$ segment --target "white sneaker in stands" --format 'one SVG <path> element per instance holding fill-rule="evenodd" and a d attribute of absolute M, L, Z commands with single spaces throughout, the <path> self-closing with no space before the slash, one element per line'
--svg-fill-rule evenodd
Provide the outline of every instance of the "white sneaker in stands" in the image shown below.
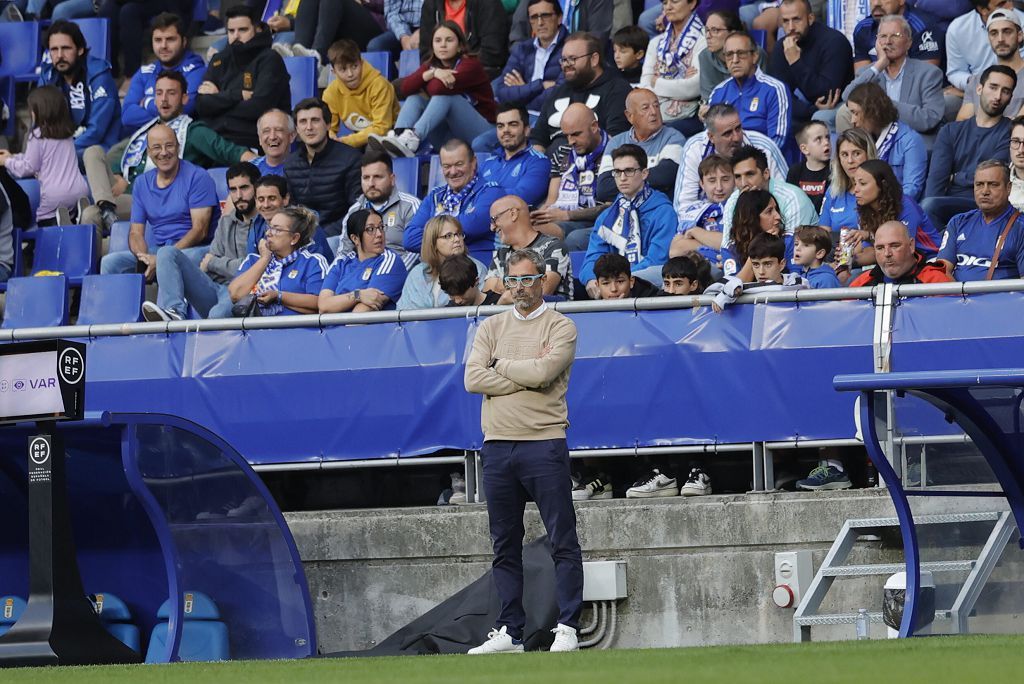
<path fill-rule="evenodd" d="M 560 623 L 552 631 L 555 635 L 554 641 L 549 650 L 551 652 L 566 652 L 579 650 L 577 631 L 573 628 Z"/>
<path fill-rule="evenodd" d="M 512 638 L 507 632 L 507 627 L 503 626 L 499 629 L 492 629 L 488 634 L 487 640 L 479 646 L 469 649 L 468 654 L 472 655 L 506 653 L 524 653 L 524 647 L 521 642 L 517 643 Z"/>
<path fill-rule="evenodd" d="M 644 478 L 635 482 L 633 486 L 626 491 L 626 498 L 648 498 L 677 496 L 679 492 L 676 479 L 662 474 L 658 469 L 654 469 Z"/>
<path fill-rule="evenodd" d="M 710 478 L 701 468 L 693 467 L 686 482 L 682 487 L 680 493 L 683 496 L 697 496 L 708 495 L 712 493 Z"/>
<path fill-rule="evenodd" d="M 421 143 L 420 139 L 412 128 L 407 128 L 395 137 L 390 135 L 382 141 L 383 148 L 393 156 L 398 157 L 414 157 Z"/>

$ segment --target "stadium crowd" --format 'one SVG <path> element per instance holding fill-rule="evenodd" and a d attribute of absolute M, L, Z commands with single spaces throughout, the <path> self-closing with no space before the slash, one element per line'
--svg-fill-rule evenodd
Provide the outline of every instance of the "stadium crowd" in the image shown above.
<path fill-rule="evenodd" d="M 828 25 L 822 0 L 671 0 L 642 7 L 614 0 L 289 0 L 268 17 L 263 2 L 233 5 L 221 12 L 226 40 L 204 58 L 191 50 L 191 1 L 19 0 L 1 4 L 7 20 L 48 18 L 37 84 L 26 95 L 31 128 L 15 152 L 0 151 L 0 281 L 14 275 L 14 228 L 85 223 L 108 235 L 118 222 L 130 222 L 128 247 L 102 255 L 101 274 L 138 272 L 157 285 L 156 301 L 142 304 L 147 320 L 364 311 L 509 303 L 518 281 L 507 276 L 505 258 L 516 250 L 533 249 L 545 265 L 543 296 L 555 300 L 714 294 L 714 309 L 721 312 L 744 290 L 1019 278 L 1024 269 L 1024 14 L 1009 0 L 873 0 L 850 38 Z M 314 57 L 323 93 L 292 103 L 287 57 Z M 399 189 L 395 159 L 413 157 L 441 172 L 435 187 Z M 110 20 L 114 53 L 105 61 L 72 19 L 97 14 Z M 850 486 L 838 463 L 804 481 L 809 489 Z M 419 63 L 393 82 L 364 56 L 367 51 L 386 51 L 391 67 Z M 25 216 L 27 200 L 10 177 L 39 179 L 40 199 L 34 216 Z M 220 198 L 210 169 L 223 171 L 228 195 Z M 634 495 L 656 496 L 665 483 L 651 480 Z M 698 472 L 691 493 L 706 493 L 706 476 Z M 153 61 L 143 60 L 147 35 Z"/>

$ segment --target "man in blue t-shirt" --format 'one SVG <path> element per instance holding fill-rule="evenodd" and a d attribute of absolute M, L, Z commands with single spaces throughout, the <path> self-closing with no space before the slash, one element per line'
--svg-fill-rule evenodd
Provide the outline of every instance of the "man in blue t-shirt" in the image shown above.
<path fill-rule="evenodd" d="M 179 143 L 173 130 L 165 124 L 156 124 L 147 133 L 147 153 L 155 167 L 137 178 L 134 185 L 128 250 L 108 253 L 101 261 L 101 273 L 128 273 L 143 269 L 148 282 L 155 278 L 157 262 L 155 248 L 170 244 L 182 251 L 198 264 L 208 249 L 209 231 L 218 203 L 215 183 L 205 170 L 179 158 Z M 151 245 L 146 241 L 146 225 L 151 228 Z"/>
<path fill-rule="evenodd" d="M 948 225 L 937 259 L 954 279 L 960 282 L 1020 278 L 1024 272 L 1024 220 L 1009 203 L 1010 184 L 1009 169 L 1002 161 L 988 160 L 978 164 L 974 177 L 974 198 L 979 208 L 953 217 Z"/>
<path fill-rule="evenodd" d="M 360 209 L 350 215 L 347 224 L 347 233 L 356 250 L 338 257 L 331 266 L 325 278 L 319 299 L 320 313 L 362 312 L 394 309 L 397 301 L 401 295 L 407 273 L 404 263 L 399 255 L 386 247 L 385 227 L 381 216 L 371 209 Z"/>
<path fill-rule="evenodd" d="M 267 111 L 257 120 L 257 134 L 263 155 L 255 158 L 252 162 L 260 172 L 262 176 L 271 175 L 285 176 L 284 165 L 296 137 L 296 131 L 294 121 L 289 113 L 275 108 Z"/>

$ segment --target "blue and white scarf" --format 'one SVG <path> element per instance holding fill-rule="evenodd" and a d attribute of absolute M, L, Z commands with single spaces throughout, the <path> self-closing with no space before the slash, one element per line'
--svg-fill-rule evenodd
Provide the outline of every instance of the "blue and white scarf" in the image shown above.
<path fill-rule="evenodd" d="M 888 162 L 899 126 L 899 122 L 894 120 L 881 135 L 876 142 L 876 148 L 879 159 Z"/>
<path fill-rule="evenodd" d="M 576 32 L 579 27 L 579 5 L 581 0 L 564 0 L 563 15 L 563 24 L 570 33 Z"/>
<path fill-rule="evenodd" d="M 257 283 L 254 293 L 257 297 L 270 291 L 280 291 L 279 284 L 284 269 L 296 261 L 299 255 L 298 249 L 282 259 L 272 256 L 263 274 Z M 259 303 L 259 308 L 262 316 L 274 316 L 280 314 L 284 308 L 280 302 L 275 300 L 269 304 Z"/>
<path fill-rule="evenodd" d="M 682 78 L 690 64 L 687 59 L 703 34 L 704 25 L 696 11 L 694 10 L 673 44 L 671 40 L 672 34 L 672 26 L 670 25 L 663 34 L 663 39 L 659 45 L 656 66 L 656 70 L 659 76 L 671 78 Z"/>
<path fill-rule="evenodd" d="M 147 148 L 147 132 L 155 125 L 162 121 L 158 116 L 143 126 L 130 137 L 121 161 L 121 175 L 130 181 L 130 171 L 145 160 L 147 167 L 152 163 L 146 158 Z M 173 130 L 178 141 L 178 158 L 183 158 L 188 129 L 193 119 L 187 115 L 183 114 L 167 122 L 163 122 Z"/>
<path fill-rule="evenodd" d="M 457 216 L 461 214 L 463 202 L 470 196 L 478 181 L 478 175 L 474 175 L 472 179 L 459 191 L 454 191 L 446 184 L 436 200 L 435 215 L 448 215 Z"/>
<path fill-rule="evenodd" d="M 591 152 L 582 156 L 578 155 L 574 149 L 570 148 L 569 157 L 567 167 L 561 178 L 558 194 L 555 206 L 565 210 L 594 207 L 596 203 L 595 196 L 597 173 L 597 169 L 609 139 L 608 133 L 602 130 L 599 145 Z"/>
<path fill-rule="evenodd" d="M 629 199 L 620 194 L 616 199 L 615 205 L 618 211 L 608 212 L 604 221 L 598 231 L 599 236 L 620 254 L 626 257 L 630 264 L 634 266 L 643 260 L 641 237 L 641 223 L 639 213 L 642 206 L 652 195 L 652 188 L 646 183 L 633 199 Z"/>

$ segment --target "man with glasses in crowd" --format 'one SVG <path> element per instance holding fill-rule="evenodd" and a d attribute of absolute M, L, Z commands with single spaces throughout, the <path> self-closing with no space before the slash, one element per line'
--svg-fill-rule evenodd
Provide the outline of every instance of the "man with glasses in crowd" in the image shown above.
<path fill-rule="evenodd" d="M 545 264 L 543 295 L 554 296 L 564 300 L 571 300 L 573 293 L 571 261 L 563 241 L 539 232 L 532 226 L 528 208 L 523 199 L 515 195 L 507 195 L 494 202 L 491 208 L 491 225 L 501 245 L 496 252 L 486 276 L 483 291 L 500 294 L 499 304 L 512 304 L 512 291 L 505 289 L 503 284 L 508 256 L 514 251 L 528 249 L 538 254 Z"/>
<path fill-rule="evenodd" d="M 509 59 L 500 75 L 492 83 L 495 98 L 499 103 L 524 105 L 530 111 L 539 111 L 552 88 L 563 80 L 561 66 L 562 48 L 568 32 L 561 22 L 562 10 L 557 0 L 528 0 L 528 17 L 534 36 L 512 45 Z"/>
<path fill-rule="evenodd" d="M 577 628 L 582 605 L 583 569 L 571 492 L 570 458 L 564 434 L 568 424 L 566 394 L 570 371 L 575 357 L 577 333 L 572 320 L 548 307 L 543 298 L 545 264 L 541 256 L 528 249 L 510 253 L 503 287 L 512 293 L 514 308 L 483 320 L 477 331 L 466 363 L 465 386 L 468 392 L 483 395 L 481 418 L 484 442 L 481 452 L 483 483 L 493 548 L 492 575 L 500 602 L 498 617 L 485 642 L 469 650 L 469 654 L 522 653 L 526 618 L 523 602 L 523 565 L 524 511 L 528 497 L 536 503 L 547 532 L 554 564 L 558 616 L 551 651 L 565 652 L 578 650 Z"/>

